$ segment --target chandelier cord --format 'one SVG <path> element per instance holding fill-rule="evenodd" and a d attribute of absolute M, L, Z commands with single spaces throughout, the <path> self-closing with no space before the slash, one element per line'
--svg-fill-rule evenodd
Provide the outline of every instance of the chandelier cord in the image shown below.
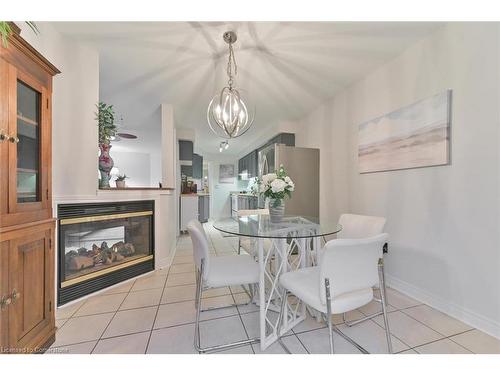
<path fill-rule="evenodd" d="M 227 74 L 229 78 L 228 83 L 230 89 L 232 89 L 233 80 L 232 71 L 232 64 L 234 64 L 234 75 L 237 75 L 237 66 L 234 51 L 232 45 L 232 43 L 229 43 L 229 55 L 227 69 Z"/>

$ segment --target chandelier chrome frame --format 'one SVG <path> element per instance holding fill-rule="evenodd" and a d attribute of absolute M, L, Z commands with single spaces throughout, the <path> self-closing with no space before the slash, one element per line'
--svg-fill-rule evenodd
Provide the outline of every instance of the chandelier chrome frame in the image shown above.
<path fill-rule="evenodd" d="M 210 129 L 217 135 L 226 139 L 230 139 L 238 137 L 246 133 L 250 128 L 253 123 L 255 116 L 255 109 L 246 105 L 239 91 L 233 87 L 234 82 L 233 71 L 233 63 L 234 65 L 234 76 L 237 76 L 237 66 L 233 48 L 233 44 L 237 39 L 236 33 L 232 31 L 228 31 L 223 34 L 223 39 L 229 46 L 229 52 L 227 69 L 228 81 L 227 86 L 223 87 L 219 94 L 215 95 L 210 102 L 207 111 L 207 119 Z"/>

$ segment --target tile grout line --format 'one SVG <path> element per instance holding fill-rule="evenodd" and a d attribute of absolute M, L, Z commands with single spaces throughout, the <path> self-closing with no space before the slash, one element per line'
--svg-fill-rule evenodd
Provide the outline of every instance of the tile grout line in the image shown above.
<path fill-rule="evenodd" d="M 445 337 L 438 339 L 430 342 L 418 345 L 411 348 L 411 349 L 416 351 L 420 354 L 424 354 L 419 352 L 416 350 L 417 349 L 427 345 L 435 343 L 440 341 L 447 340 L 447 339 L 455 343 L 455 342 L 448 337 Z M 472 354 L 476 354 L 475 353 L 466 348 L 461 345 L 457 343 L 456 344 L 460 346 Z M 452 353 L 448 353 L 446 354 L 450 354 Z"/>
<path fill-rule="evenodd" d="M 248 332 L 241 316 L 240 310 L 239 310 L 238 306 L 236 306 L 237 303 L 232 290 L 230 287 L 228 287 L 231 297 L 233 300 L 237 314 L 231 316 L 233 316 L 233 317 L 237 315 L 241 323 L 247 339 L 250 339 Z M 217 250 L 211 238 L 213 248 L 214 248 L 217 257 L 218 255 Z M 255 353 L 255 349 L 254 351 L 253 345 L 249 344 L 251 350 L 254 355 Z M 221 351 L 222 354 L 225 351 Z"/>
<path fill-rule="evenodd" d="M 148 339 L 144 352 L 144 354 L 147 354 L 147 350 L 148 351 L 151 338 L 156 321 L 163 297 L 168 279 L 170 275 L 170 271 L 173 264 L 172 264 L 171 264 L 168 269 L 167 274 L 163 287 L 162 292 L 158 301 L 158 303 L 154 319 L 153 320 Z M 176 248 L 178 244 L 178 240 L 176 243 Z M 175 256 L 177 254 L 174 254 L 174 258 Z M 173 263 L 173 259 L 172 262 Z"/>
<path fill-rule="evenodd" d="M 122 301 L 115 312 L 103 331 L 102 332 L 96 343 L 90 353 L 91 354 L 93 354 L 95 349 L 101 340 L 103 336 L 106 331 L 117 314 L 120 308 L 130 293 L 130 292 L 135 284 L 135 283 L 137 280 L 137 279 L 132 283 L 131 287 Z"/>
<path fill-rule="evenodd" d="M 113 312 L 113 311 L 108 312 L 104 312 L 93 314 L 83 315 L 79 316 L 75 316 L 75 315 L 88 301 L 88 299 L 87 299 L 83 301 L 83 303 L 69 316 L 71 317 L 66 318 L 66 322 L 61 327 L 57 328 L 56 333 L 57 336 L 57 331 L 61 329 L 70 319 L 76 319 L 82 317 L 93 316 L 98 315 L 109 314 Z M 84 343 L 93 341 L 95 340 L 85 340 L 85 341 L 72 344 L 65 346 L 75 345 L 80 343 Z M 124 298 L 123 302 L 129 293 L 130 292 L 124 292 L 120 293 L 114 293 L 117 294 L 127 294 Z M 131 290 L 137 279 L 133 280 L 133 281 L 129 291 Z M 99 294 L 96 294 L 96 295 L 92 297 L 99 296 Z M 104 296 L 108 294 L 106 294 L 101 295 Z M 113 316 L 110 321 L 112 320 L 114 316 Z M 105 329 L 106 331 L 107 327 L 107 325 Z M 118 311 L 117 309 L 115 312 Z"/>
<path fill-rule="evenodd" d="M 97 340 L 98 341 L 101 341 L 111 339 L 119 338 L 124 337 L 131 336 L 136 334 L 145 333 L 149 332 L 149 330 L 141 330 L 143 331 L 139 331 L 130 333 L 121 334 L 108 337 L 105 338 L 101 340 Z M 56 347 L 54 348 L 59 348 L 77 345 L 85 343 L 88 343 L 96 341 L 96 340 L 86 340 L 82 341 L 74 343 L 67 345 Z M 96 353 L 91 353 L 94 354 Z"/>
<path fill-rule="evenodd" d="M 409 317 L 414 320 L 420 323 L 426 327 L 439 334 L 439 335 L 443 336 L 441 339 L 451 337 L 439 332 L 431 327 L 408 314 L 403 311 L 400 312 L 402 313 L 408 317 Z M 458 334 L 464 333 L 466 331 L 457 333 Z M 438 341 L 440 340 L 436 340 L 434 341 Z M 423 345 L 418 345 L 421 346 Z M 453 336 L 452 334 L 451 336 Z"/>
<path fill-rule="evenodd" d="M 128 311 L 151 307 L 156 307 L 156 312 L 151 329 L 135 332 L 106 337 L 108 339 L 120 337 L 124 337 L 136 334 L 149 332 L 148 340 L 146 344 L 145 353 L 147 353 L 152 335 L 153 331 L 188 325 L 192 325 L 193 321 L 165 327 L 153 328 L 156 322 L 160 306 L 165 305 L 189 302 L 194 300 L 185 300 L 162 303 L 163 298 L 166 292 L 169 288 L 182 287 L 188 287 L 196 284 L 184 284 L 174 285 L 167 287 L 168 279 L 170 275 L 179 275 L 189 273 L 189 271 L 185 272 L 170 273 L 173 261 L 166 274 L 165 282 L 161 288 L 148 288 L 141 290 L 132 290 L 136 283 L 135 279 L 127 292 L 106 293 L 98 296 L 105 296 L 121 294 L 125 294 L 124 298 L 103 331 L 92 349 L 91 353 L 95 354 L 94 352 L 99 342 L 104 341 L 103 336 L 116 316 L 121 311 Z M 404 341 L 392 332 L 390 333 L 409 348 L 396 352 L 394 354 L 409 350 L 413 350 L 420 354 L 417 349 L 430 344 L 448 339 L 470 353 L 474 353 L 471 350 L 453 340 L 453 337 L 475 330 L 474 328 L 448 335 L 443 334 L 413 316 L 409 315 L 407 311 L 419 306 L 429 306 L 423 303 L 401 308 L 391 305 L 395 309 L 389 313 L 400 312 L 405 316 L 421 324 L 442 337 L 441 338 L 413 346 L 409 345 Z M 139 292 L 143 292 L 162 289 L 158 304 L 138 307 L 120 310 L 128 296 Z M 247 329 L 243 321 L 243 316 L 259 312 L 253 311 L 243 312 L 236 306 L 236 313 L 230 315 L 210 318 L 202 321 L 204 322 L 238 316 L 243 327 L 246 337 L 250 337 Z M 66 321 L 58 329 L 63 328 L 69 320 L 78 318 L 112 313 L 112 311 L 76 316 L 87 304 L 89 300 L 85 300 L 75 311 L 66 318 L 57 319 Z M 287 337 L 295 336 L 306 352 L 310 352 L 298 335 L 309 332 L 318 331 L 326 327 L 319 327 L 300 332 L 292 331 Z M 229 287 L 229 293 L 225 292 L 222 294 L 203 298 L 203 300 L 231 296 L 235 306 L 236 300 L 235 296 L 239 294 L 246 294 L 243 292 L 236 293 Z M 234 249 L 230 252 L 223 251 L 219 254 L 216 247 L 213 245 L 215 256 L 226 255 L 235 253 Z M 72 346 L 85 343 L 93 342 L 95 340 L 87 340 L 62 346 Z M 372 318 L 371 321 L 384 330 L 386 329 Z M 250 345 L 253 353 L 256 354 L 252 344 Z M 362 311 L 358 310 L 364 316 L 368 315 Z M 210 240 L 213 244 L 212 236 L 210 236 Z M 336 325 L 343 325 L 342 321 Z M 180 264 L 190 264 L 190 262 Z"/>
<path fill-rule="evenodd" d="M 391 331 L 390 334 L 396 338 L 409 348 L 410 349 L 405 349 L 407 350 L 412 349 L 412 345 L 410 345 L 406 342 L 403 340 L 397 335 Z M 386 329 L 385 327 L 380 324 L 373 318 L 370 319 L 370 320 L 384 330 Z M 389 314 L 400 311 L 401 310 L 397 310 L 387 314 L 389 317 Z"/>
<path fill-rule="evenodd" d="M 468 348 L 454 340 L 453 341 L 453 337 L 455 337 L 463 334 L 469 332 L 476 330 L 478 330 L 474 328 L 470 328 L 472 329 L 466 331 L 449 336 L 447 338 L 456 344 L 460 346 L 474 354 L 478 354 L 477 353 Z"/>
<path fill-rule="evenodd" d="M 242 318 L 239 310 L 237 306 L 235 306 L 237 313 L 237 315 L 241 323 L 245 333 L 247 339 L 250 339 L 250 337 L 247 330 Z M 252 344 L 249 344 L 245 346 L 249 346 L 253 354 L 255 354 L 255 351 Z M 231 296 L 235 305 L 237 304 L 236 300 L 231 291 Z"/>
<path fill-rule="evenodd" d="M 406 313 L 402 310 L 405 310 L 423 305 L 428 306 L 423 303 L 418 305 L 402 308 L 388 313 L 388 315 L 396 312 L 400 312 L 409 318 L 423 325 L 439 335 L 443 336 L 438 339 L 429 341 L 422 344 L 416 345 L 414 346 L 410 345 L 395 334 L 391 330 L 391 334 L 407 346 L 412 350 L 415 348 L 421 347 L 432 343 L 446 339 L 450 339 L 450 337 L 458 335 L 473 330 L 473 329 L 462 332 L 448 336 L 441 333 L 437 331 L 423 322 L 422 322 Z M 385 330 L 385 327 L 380 324 L 372 318 L 371 320 L 380 327 Z M 472 353 L 474 353 L 468 349 L 457 343 L 457 344 L 461 346 Z M 451 341 L 455 342 L 454 340 Z"/>
<path fill-rule="evenodd" d="M 112 311 L 110 312 L 105 312 L 97 314 L 92 314 L 79 316 L 75 316 L 75 315 L 88 301 L 88 299 L 87 299 L 83 301 L 83 302 L 70 316 L 62 326 L 56 330 L 56 334 L 57 336 L 57 331 L 61 329 L 70 319 L 77 319 L 81 317 L 83 317 L 95 315 L 108 314 L 112 313 Z M 117 310 L 116 309 L 115 313 L 108 323 L 104 330 L 99 338 L 96 342 L 96 345 L 111 322 L 116 314 Z M 135 279 L 130 287 L 132 288 L 135 283 Z M 86 342 L 90 342 L 95 340 L 89 340 L 87 341 L 83 341 Z M 75 344 L 71 344 L 69 345 L 74 345 L 79 343 L 73 343 Z M 124 299 L 122 302 L 124 301 L 127 296 L 126 295 Z M 92 354 L 92 352 L 95 347 L 95 345 L 91 352 Z M 128 295 L 129 293 L 130 292 L 125 293 Z M 119 308 L 122 305 L 120 304 Z"/>

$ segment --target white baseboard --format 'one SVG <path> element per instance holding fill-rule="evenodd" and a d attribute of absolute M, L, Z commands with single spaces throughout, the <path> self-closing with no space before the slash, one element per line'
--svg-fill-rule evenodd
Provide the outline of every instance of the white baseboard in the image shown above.
<path fill-rule="evenodd" d="M 500 323 L 454 303 L 446 300 L 429 292 L 388 274 L 386 276 L 386 281 L 388 286 L 409 296 L 469 325 L 499 339 L 500 339 Z"/>
<path fill-rule="evenodd" d="M 162 259 L 156 260 L 156 262 L 155 269 L 159 269 L 171 266 L 176 252 L 176 249 L 177 237 L 175 237 L 170 246 L 169 256 Z"/>

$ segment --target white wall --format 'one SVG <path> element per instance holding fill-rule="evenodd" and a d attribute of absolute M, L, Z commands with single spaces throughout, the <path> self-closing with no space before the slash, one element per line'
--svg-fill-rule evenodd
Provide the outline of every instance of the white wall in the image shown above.
<path fill-rule="evenodd" d="M 120 175 L 127 174 L 126 185 L 132 187 L 144 187 L 155 186 L 151 184 L 151 155 L 147 153 L 133 152 L 124 152 L 114 151 L 111 149 L 114 162 L 114 166 L 119 170 Z M 112 179 L 111 186 L 115 186 L 114 177 Z"/>
<path fill-rule="evenodd" d="M 322 173 L 321 196 L 327 208 L 321 211 L 322 216 L 337 218 L 339 213 L 349 211 L 361 214 L 386 216 L 387 220 L 386 230 L 391 235 L 390 252 L 387 258 L 388 279 L 391 285 L 500 338 L 500 294 L 499 183 L 500 169 L 499 146 L 499 32 L 497 24 L 455 23 L 446 26 L 410 48 L 393 60 L 343 92 L 298 123 L 297 145 L 321 146 Z M 451 165 L 446 166 L 359 175 L 357 160 L 357 126 L 363 122 L 449 88 L 453 89 L 451 146 L 452 152 Z"/>
<path fill-rule="evenodd" d="M 349 187 L 348 172 L 349 168 L 348 153 L 348 130 L 346 126 L 346 102 L 344 97 L 341 96 L 314 111 L 300 121 L 295 129 L 296 139 L 296 146 L 303 147 L 320 148 L 320 218 L 324 220 L 328 219 L 336 221 L 343 212 L 349 211 L 348 191 Z"/>
<path fill-rule="evenodd" d="M 52 146 L 53 158 L 52 183 L 54 197 L 73 195 L 95 194 L 97 186 L 97 170 L 98 150 L 96 142 L 98 131 L 95 119 L 95 105 L 98 101 L 99 95 L 99 61 L 97 52 L 60 34 L 49 24 L 45 22 L 37 22 L 41 34 L 35 35 L 24 22 L 18 23 L 22 30 L 21 35 L 62 72 L 53 78 L 53 90 L 52 127 L 53 139 Z"/>
<path fill-rule="evenodd" d="M 37 22 L 41 35 L 36 35 L 22 22 L 18 23 L 22 30 L 21 35 L 62 72 L 54 78 L 53 85 L 52 138 L 53 158 L 52 169 L 53 207 L 55 212 L 59 203 L 64 203 L 150 199 L 155 200 L 155 224 L 156 232 L 155 245 L 156 267 L 167 266 L 170 262 L 177 236 L 176 201 L 174 193 L 170 191 L 126 191 L 118 192 L 97 190 L 98 136 L 97 124 L 95 120 L 95 105 L 99 99 L 99 63 L 97 51 L 59 33 L 48 22 Z"/>
<path fill-rule="evenodd" d="M 154 187 L 158 187 L 160 185 L 158 184 L 162 182 L 162 160 L 161 149 L 160 152 L 154 151 L 150 153 L 151 166 L 150 171 L 150 186 Z"/>

